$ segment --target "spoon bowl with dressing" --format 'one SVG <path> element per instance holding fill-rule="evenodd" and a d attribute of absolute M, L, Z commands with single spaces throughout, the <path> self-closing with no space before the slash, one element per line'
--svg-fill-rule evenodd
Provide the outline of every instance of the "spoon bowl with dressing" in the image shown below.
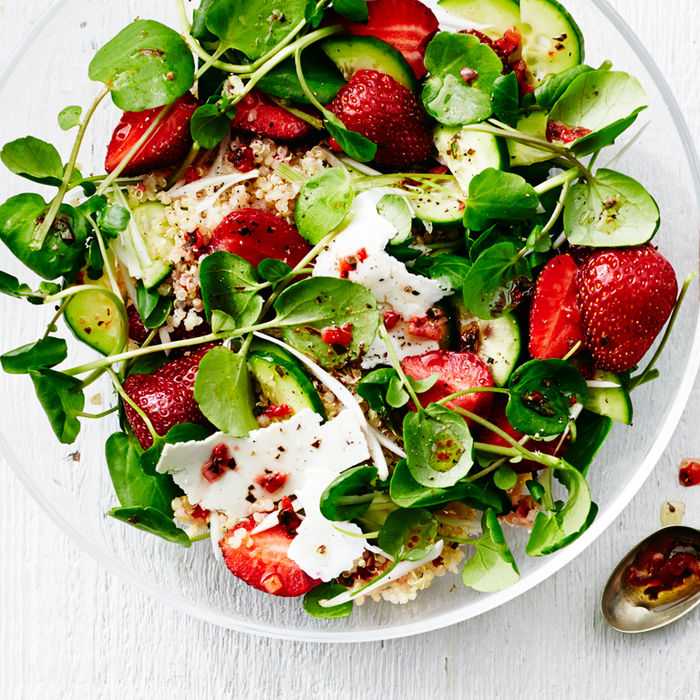
<path fill-rule="evenodd" d="M 604 618 L 609 625 L 618 631 L 626 633 L 639 633 L 657 629 L 675 621 L 700 604 L 700 530 L 685 526 L 675 525 L 663 528 L 646 538 L 625 555 L 611 574 L 603 590 L 601 601 L 601 610 Z"/>

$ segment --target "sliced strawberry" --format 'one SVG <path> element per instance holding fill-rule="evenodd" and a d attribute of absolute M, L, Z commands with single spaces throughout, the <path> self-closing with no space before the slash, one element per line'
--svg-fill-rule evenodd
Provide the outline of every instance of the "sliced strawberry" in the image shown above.
<path fill-rule="evenodd" d="M 186 93 L 173 103 L 168 114 L 133 157 L 122 171 L 122 175 L 127 176 L 140 175 L 150 171 L 175 165 L 184 158 L 192 144 L 189 126 L 192 115 L 199 105 L 196 99 L 190 93 Z M 107 174 L 115 170 L 162 110 L 160 107 L 140 112 L 124 112 L 119 123 L 114 131 L 107 149 L 105 168 Z"/>
<path fill-rule="evenodd" d="M 433 140 L 427 124 L 427 118 L 413 93 L 390 76 L 376 71 L 363 69 L 356 72 L 348 83 L 340 89 L 329 108 L 344 124 L 347 128 L 361 134 L 378 145 L 375 162 L 395 167 L 404 167 L 425 161 L 433 152 Z"/>
<path fill-rule="evenodd" d="M 636 366 L 649 349 L 668 319 L 674 307 L 678 290 L 676 276 L 672 266 L 653 246 L 648 244 L 640 247 L 601 249 L 589 257 L 578 272 L 578 298 L 584 325 L 586 344 L 592 355 L 596 367 L 613 372 L 622 372 Z"/>
<path fill-rule="evenodd" d="M 266 137 L 279 141 L 299 141 L 309 138 L 315 130 L 310 124 L 269 100 L 263 93 L 253 89 L 236 106 L 237 112 L 232 124 L 233 128 L 259 136 Z"/>
<path fill-rule="evenodd" d="M 293 536 L 285 525 L 281 524 L 253 535 L 249 534 L 257 525 L 252 515 L 249 519 L 229 530 L 219 543 L 226 565 L 233 574 L 254 588 L 277 596 L 290 597 L 301 596 L 319 584 L 320 580 L 314 579 L 307 575 L 287 554 Z M 241 529 L 246 530 L 245 534 L 241 533 Z"/>
<path fill-rule="evenodd" d="M 531 356 L 536 359 L 559 358 L 565 357 L 578 342 L 583 343 L 584 333 L 577 298 L 577 281 L 578 267 L 570 255 L 558 255 L 550 260 L 541 272 L 537 282 L 533 302 L 530 313 L 530 334 L 529 351 Z"/>
<path fill-rule="evenodd" d="M 440 375 L 436 384 L 426 392 L 418 395 L 424 407 L 431 403 L 457 392 L 469 389 L 489 387 L 494 386 L 492 375 L 486 364 L 474 352 L 455 352 L 439 350 L 404 358 L 401 364 L 405 373 L 416 379 L 426 379 L 436 372 Z M 448 402 L 447 406 L 451 408 L 460 407 L 483 416 L 489 413 L 493 396 L 492 392 L 479 392 L 468 394 Z"/>
<path fill-rule="evenodd" d="M 209 246 L 209 252 L 217 250 L 226 250 L 242 257 L 256 267 L 264 258 L 275 258 L 293 266 L 300 262 L 311 249 L 295 228 L 280 217 L 262 210 L 251 208 L 245 208 L 233 212 L 224 218 L 214 231 Z"/>
<path fill-rule="evenodd" d="M 507 401 L 506 397 L 498 396 L 494 401 L 492 410 L 488 420 L 519 442 L 524 436 L 513 428 L 508 420 L 505 412 Z M 530 451 L 537 452 L 552 456 L 562 455 L 569 440 L 568 433 L 563 441 L 559 435 L 553 441 L 541 441 L 529 440 L 525 445 Z M 511 444 L 499 435 L 488 429 L 480 426 L 475 431 L 475 441 L 495 446 L 511 448 Z M 508 464 L 518 473 L 525 473 L 539 470 L 545 468 L 540 463 L 529 460 L 523 460 L 519 462 Z"/>
<path fill-rule="evenodd" d="M 420 317 L 416 316 L 411 317 L 409 321 L 409 333 L 415 336 L 437 341 L 442 339 L 448 324 L 448 319 L 444 310 L 438 307 L 433 307 L 427 311 L 425 315 Z"/>
<path fill-rule="evenodd" d="M 124 391 L 150 419 L 157 434 L 163 437 L 174 425 L 182 423 L 208 424 L 194 398 L 194 382 L 201 358 L 214 346 L 210 344 L 198 348 L 179 358 L 171 361 L 162 366 L 151 375 L 134 374 L 126 379 L 123 385 Z M 146 449 L 153 444 L 153 439 L 145 423 L 133 408 L 124 401 L 125 415 L 142 448 Z"/>
<path fill-rule="evenodd" d="M 143 344 L 149 335 L 149 331 L 145 327 L 137 309 L 132 303 L 127 308 L 128 330 L 128 337 L 139 345 Z"/>
<path fill-rule="evenodd" d="M 367 4 L 369 15 L 367 22 L 348 22 L 347 27 L 351 34 L 362 36 L 374 36 L 387 42 L 399 50 L 415 72 L 417 78 L 422 78 L 427 72 L 424 63 L 426 47 L 438 30 L 439 24 L 433 12 L 418 0 L 368 0 Z"/>

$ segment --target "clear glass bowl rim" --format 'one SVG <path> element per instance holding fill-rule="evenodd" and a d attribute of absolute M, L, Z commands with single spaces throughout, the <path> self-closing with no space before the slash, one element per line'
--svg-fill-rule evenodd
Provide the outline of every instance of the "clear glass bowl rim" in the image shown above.
<path fill-rule="evenodd" d="M 596 520 L 587 532 L 565 549 L 549 557 L 543 566 L 523 578 L 514 586 L 475 603 L 471 601 L 465 614 L 455 610 L 415 623 L 409 623 L 386 629 L 335 632 L 331 631 L 303 630 L 290 631 L 267 624 L 224 619 L 211 610 L 142 580 L 129 569 L 97 547 L 69 522 L 44 495 L 33 490 L 24 469 L 4 435 L 0 431 L 0 455 L 13 470 L 33 499 L 67 536 L 79 545 L 98 562 L 124 580 L 136 586 L 158 600 L 176 609 L 208 622 L 242 632 L 286 640 L 333 643 L 376 641 L 410 636 L 443 628 L 487 612 L 519 596 L 557 572 L 592 544 L 617 517 L 632 499 L 651 473 L 673 434 L 687 403 L 700 367 L 700 312 L 697 319 L 688 361 L 677 393 L 655 439 L 641 462 L 634 479 L 629 482 L 616 499 Z M 692 176 L 696 203 L 700 208 L 700 163 L 693 139 L 677 101 L 659 68 L 641 41 L 617 11 L 605 0 L 590 0 L 609 20 L 624 38 L 647 70 L 663 98 L 685 149 Z M 2 90 L 26 50 L 69 0 L 54 0 L 23 37 L 0 72 L 0 90 Z"/>

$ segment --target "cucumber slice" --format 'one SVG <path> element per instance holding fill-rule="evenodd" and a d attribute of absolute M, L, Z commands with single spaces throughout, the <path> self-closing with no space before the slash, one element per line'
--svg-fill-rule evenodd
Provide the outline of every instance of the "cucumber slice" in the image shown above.
<path fill-rule="evenodd" d="M 439 4 L 441 8 L 456 16 L 470 21 L 483 27 L 479 30 L 491 38 L 500 38 L 506 30 L 520 25 L 520 11 L 517 0 L 440 0 Z"/>
<path fill-rule="evenodd" d="M 617 374 L 596 369 L 591 380 L 611 383 L 618 386 L 604 387 L 589 386 L 585 406 L 587 410 L 602 416 L 607 416 L 613 420 L 631 426 L 633 415 L 633 406 L 628 392 L 622 385 Z"/>
<path fill-rule="evenodd" d="M 348 37 L 329 38 L 320 44 L 321 48 L 341 72 L 346 80 L 350 79 L 355 72 L 364 69 L 373 70 L 387 74 L 412 91 L 416 90 L 416 81 L 414 72 L 401 53 L 390 44 L 375 37 L 356 36 Z"/>
<path fill-rule="evenodd" d="M 520 331 L 516 318 L 511 314 L 506 314 L 497 319 L 485 320 L 473 316 L 460 301 L 455 301 L 457 328 L 462 345 L 468 345 L 490 368 L 495 384 L 500 387 L 506 384 L 517 363 L 521 349 L 521 340 Z"/>
<path fill-rule="evenodd" d="M 248 365 L 253 375 L 257 380 L 261 387 L 263 395 L 273 404 L 278 405 L 287 404 L 294 414 L 304 409 L 309 408 L 326 419 L 327 415 L 323 404 L 318 393 L 310 380 L 295 359 L 286 357 L 275 348 L 275 352 L 270 352 L 264 349 L 256 349 L 251 351 L 248 356 Z"/>
<path fill-rule="evenodd" d="M 511 167 L 529 166 L 535 163 L 547 161 L 557 157 L 557 154 L 509 139 L 507 145 L 509 153 Z M 516 129 L 526 135 L 546 140 L 547 112 L 538 111 L 522 117 L 517 121 Z"/>
<path fill-rule="evenodd" d="M 439 225 L 448 225 L 461 223 L 465 210 L 464 195 L 457 181 L 454 179 L 440 184 L 444 189 L 432 189 L 428 192 L 415 197 L 409 197 L 408 200 L 412 207 L 417 218 Z"/>
<path fill-rule="evenodd" d="M 124 330 L 123 319 L 116 306 L 107 296 L 96 291 L 86 291 L 75 295 L 67 305 L 64 311 L 64 318 L 68 326 L 77 339 L 85 343 L 104 355 L 120 350 Z M 105 285 L 102 279 L 94 283 Z"/>
<path fill-rule="evenodd" d="M 463 192 L 467 195 L 470 182 L 472 178 L 487 168 L 504 169 L 508 163 L 508 153 L 507 148 L 498 137 L 489 134 L 463 130 L 458 127 L 439 126 L 434 132 L 434 139 L 438 152 L 455 177 Z"/>
<path fill-rule="evenodd" d="M 521 25 L 520 29 L 523 43 L 522 54 L 530 72 L 540 84 L 550 73 L 559 73 L 582 62 L 584 55 L 584 42 L 582 34 L 570 14 L 555 0 L 520 0 Z"/>
<path fill-rule="evenodd" d="M 167 235 L 169 225 L 165 215 L 166 206 L 158 202 L 147 202 L 135 208 L 132 214 L 134 221 L 145 240 L 147 249 L 153 263 L 144 269 L 142 279 L 146 288 L 151 288 L 165 279 L 171 271 L 171 265 L 165 261 L 175 249 L 175 241 Z"/>

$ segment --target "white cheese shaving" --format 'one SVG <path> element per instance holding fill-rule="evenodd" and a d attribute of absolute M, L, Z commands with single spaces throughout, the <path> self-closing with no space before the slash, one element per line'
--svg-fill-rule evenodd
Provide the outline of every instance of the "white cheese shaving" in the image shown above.
<path fill-rule="evenodd" d="M 220 432 L 203 440 L 167 445 L 156 468 L 159 473 L 169 473 L 186 494 L 191 504 L 198 504 L 205 509 L 224 512 L 230 517 L 247 517 L 249 508 L 247 497 L 279 499 L 303 487 L 308 470 L 328 470 L 330 482 L 340 471 L 365 461 L 369 456 L 366 440 L 359 423 L 353 413 L 345 410 L 328 422 L 321 424 L 321 417 L 309 409 L 304 409 L 289 419 L 252 432 L 244 438 L 233 438 Z M 202 467 L 210 460 L 213 448 L 221 444 L 226 445 L 229 454 L 235 461 L 235 467 L 224 471 L 217 479 L 210 483 L 202 474 Z M 257 483 L 257 478 L 276 472 L 288 475 L 284 485 L 272 494 Z"/>
<path fill-rule="evenodd" d="M 356 268 L 347 272 L 347 278 L 369 289 L 379 302 L 389 305 L 406 319 L 423 314 L 450 291 L 437 281 L 409 272 L 405 264 L 385 252 L 385 247 L 397 232 L 393 224 L 377 212 L 377 204 L 384 194 L 393 192 L 387 188 L 379 188 L 362 193 L 356 197 L 353 203 L 348 224 L 317 257 L 313 276 L 340 277 L 343 261 L 352 256 L 357 259 Z M 362 261 L 356 256 L 362 249 L 366 255 Z"/>

